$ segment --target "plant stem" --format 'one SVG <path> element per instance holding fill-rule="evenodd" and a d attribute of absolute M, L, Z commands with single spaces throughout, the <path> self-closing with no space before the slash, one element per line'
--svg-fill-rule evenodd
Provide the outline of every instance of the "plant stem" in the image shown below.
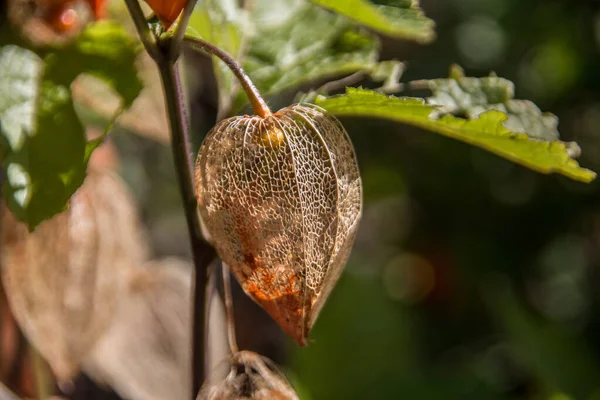
<path fill-rule="evenodd" d="M 169 56 L 171 61 L 176 61 L 180 54 L 181 44 L 183 40 L 185 33 L 187 27 L 195 6 L 198 0 L 188 0 L 183 11 L 175 32 L 173 36 L 173 40 L 169 54 Z"/>
<path fill-rule="evenodd" d="M 195 280 L 193 305 L 192 368 L 192 398 L 195 399 L 206 376 L 206 364 L 205 359 L 207 343 L 207 297 L 208 267 L 216 255 L 214 248 L 203 239 L 193 187 L 193 166 L 188 125 L 179 73 L 176 64 L 168 60 L 164 59 L 157 62 L 162 81 L 172 136 L 172 150 L 188 228 L 195 268 Z"/>
<path fill-rule="evenodd" d="M 192 400 L 196 397 L 206 376 L 207 324 L 208 304 L 207 293 L 209 270 L 209 265 L 216 255 L 215 249 L 205 241 L 202 235 L 193 184 L 194 169 L 188 123 L 179 73 L 176 62 L 180 54 L 180 49 L 196 0 L 188 0 L 174 35 L 167 35 L 159 40 L 151 32 L 137 0 L 126 0 L 128 8 L 146 50 L 156 62 L 161 78 L 172 136 L 172 151 L 186 219 L 195 269 L 193 312 L 192 345 Z M 229 67 L 240 82 L 248 97 L 256 114 L 264 118 L 273 114 L 257 89 L 238 63 L 226 53 L 209 43 L 197 38 L 184 38 L 192 45 L 218 57 Z M 234 339 L 229 345 L 236 347 Z"/>
<path fill-rule="evenodd" d="M 235 322 L 235 318 L 231 285 L 231 275 L 228 266 L 224 263 L 222 263 L 222 273 L 223 287 L 227 327 L 228 339 L 230 350 L 233 355 L 239 352 L 239 348 L 237 344 Z"/>
<path fill-rule="evenodd" d="M 239 81 L 248 97 L 254 111 L 258 115 L 263 118 L 265 118 L 272 115 L 272 112 L 256 87 L 242 68 L 235 60 L 224 51 L 209 43 L 201 39 L 188 36 L 184 36 L 184 42 L 195 48 L 209 53 L 217 57 L 223 61 L 234 74 Z"/>
<path fill-rule="evenodd" d="M 195 400 L 197 395 L 206 376 L 207 336 L 207 290 L 209 266 L 216 255 L 214 248 L 203 239 L 193 186 L 194 166 L 192 159 L 191 143 L 182 87 L 176 61 L 179 55 L 181 42 L 196 0 L 188 1 L 174 37 L 169 37 L 159 42 L 150 29 L 137 0 L 126 0 L 129 11 L 146 50 L 155 61 L 160 72 L 171 133 L 171 144 L 178 183 L 180 190 L 187 224 L 195 270 L 192 318 L 192 328 L 191 399 Z"/>
<path fill-rule="evenodd" d="M 132 18 L 141 41 L 145 49 L 152 58 L 156 60 L 160 57 L 160 53 L 156 45 L 156 39 L 150 30 L 139 3 L 138 0 L 125 0 L 129 13 Z"/>

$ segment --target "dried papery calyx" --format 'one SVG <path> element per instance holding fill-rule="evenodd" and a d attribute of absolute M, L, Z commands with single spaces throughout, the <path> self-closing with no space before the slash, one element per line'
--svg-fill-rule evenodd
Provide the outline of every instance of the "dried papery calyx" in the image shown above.
<path fill-rule="evenodd" d="M 132 199 L 124 184 L 111 171 L 90 171 L 84 183 L 71 199 L 67 210 L 40 224 L 36 230 L 30 233 L 26 225 L 16 220 L 5 205 L 1 205 L 0 262 L 2 282 L 11 308 L 16 319 L 27 338 L 48 361 L 57 378 L 62 382 L 71 378 L 78 372 L 81 360 L 109 325 L 128 273 L 133 265 L 139 265 L 146 257 L 146 247 Z"/>
<path fill-rule="evenodd" d="M 248 351 L 241 351 L 231 356 L 231 368 L 227 377 L 217 385 L 204 387 L 196 400 L 243 400 L 247 399 L 258 400 L 299 400 L 298 396 L 293 389 L 286 378 L 272 361 L 255 353 Z"/>
<path fill-rule="evenodd" d="M 286 107 L 273 114 L 266 112 L 261 116 L 233 117 L 217 123 L 204 140 L 197 159 L 195 181 L 200 213 L 219 255 L 228 266 L 246 293 L 272 316 L 284 330 L 301 345 L 306 345 L 308 334 L 347 260 L 354 240 L 362 208 L 362 188 L 354 149 L 345 130 L 337 119 L 317 106 L 305 104 Z"/>

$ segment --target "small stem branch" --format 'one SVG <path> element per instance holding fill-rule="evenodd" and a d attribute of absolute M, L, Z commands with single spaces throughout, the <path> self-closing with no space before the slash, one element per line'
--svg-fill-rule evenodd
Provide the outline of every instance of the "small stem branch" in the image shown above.
<path fill-rule="evenodd" d="M 208 268 L 215 256 L 215 250 L 203 239 L 201 229 L 193 187 L 193 167 L 188 125 L 179 73 L 175 63 L 163 59 L 158 65 L 163 86 L 172 136 L 172 150 L 188 228 L 195 268 L 195 284 L 193 304 L 193 323 L 192 386 L 192 399 L 195 399 L 206 376 L 206 369 L 205 356 L 207 352 L 207 296 Z"/>
<path fill-rule="evenodd" d="M 337 80 L 328 82 L 323 85 L 316 90 L 317 93 L 327 95 L 334 91 L 345 88 L 354 84 L 365 78 L 366 74 L 364 71 L 359 71 L 350 75 Z"/>
<path fill-rule="evenodd" d="M 431 90 L 430 83 L 426 80 L 415 80 L 417 81 L 412 81 L 408 83 L 408 88 L 411 90 Z"/>
<path fill-rule="evenodd" d="M 138 0 L 125 0 L 127 7 L 132 18 L 141 41 L 145 49 L 152 58 L 156 60 L 161 56 L 156 45 L 156 39 L 150 30 L 147 21 L 139 4 Z"/>
<path fill-rule="evenodd" d="M 239 348 L 237 344 L 235 322 L 235 318 L 231 285 L 231 277 L 229 267 L 224 263 L 222 263 L 222 272 L 223 286 L 225 305 L 227 327 L 228 339 L 230 350 L 233 355 L 239 352 Z"/>
<path fill-rule="evenodd" d="M 184 9 L 181 17 L 173 37 L 169 55 L 171 61 L 176 61 L 180 54 L 181 44 L 183 40 L 187 27 L 195 6 L 198 0 L 188 0 Z"/>
<path fill-rule="evenodd" d="M 233 73 L 239 81 L 249 99 L 255 113 L 264 119 L 272 114 L 272 112 L 254 84 L 238 63 L 230 56 L 225 52 L 211 44 L 201 39 L 193 37 L 185 36 L 183 41 L 194 48 L 208 53 L 217 57 L 224 62 Z"/>

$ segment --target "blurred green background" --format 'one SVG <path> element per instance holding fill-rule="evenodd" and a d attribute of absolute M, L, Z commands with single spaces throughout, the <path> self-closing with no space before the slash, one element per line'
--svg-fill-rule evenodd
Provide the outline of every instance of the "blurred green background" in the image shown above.
<path fill-rule="evenodd" d="M 600 220 L 600 184 L 577 184 L 558 176 L 542 176 L 487 153 L 426 132 L 385 122 L 350 119 L 343 120 L 356 146 L 365 188 L 365 213 L 351 261 L 314 329 L 314 342 L 306 349 L 293 349 L 290 368 L 309 399 L 600 399 L 600 313 L 596 311 L 599 302 Z M 438 40 L 426 47 L 385 40 L 382 57 L 409 61 L 404 80 L 445 76 L 449 64 L 460 63 L 470 76 L 482 76 L 492 70 L 516 83 L 516 97 L 534 100 L 541 109 L 558 114 L 563 141 L 577 140 L 583 148 L 582 165 L 599 171 L 600 130 L 600 3 L 591 1 L 479 0 L 423 1 L 424 11 L 437 22 Z"/>
<path fill-rule="evenodd" d="M 556 175 L 545 177 L 480 150 L 428 132 L 380 120 L 343 119 L 357 150 L 364 186 L 364 216 L 350 262 L 314 328 L 308 348 L 298 348 L 238 289 L 235 298 L 241 348 L 255 349 L 282 364 L 303 400 L 350 399 L 600 399 L 600 290 L 600 182 L 584 185 Z M 437 41 L 426 46 L 383 38 L 382 59 L 398 59 L 409 63 L 402 80 L 445 77 L 451 63 L 459 63 L 470 76 L 485 76 L 492 70 L 516 83 L 516 97 L 533 100 L 543 110 L 557 114 L 563 141 L 577 141 L 584 150 L 579 162 L 585 167 L 600 172 L 600 2 L 587 0 L 421 0 L 424 11 L 437 22 Z M 123 174 L 136 190 L 158 254 L 186 254 L 185 229 L 168 149 L 131 135 L 113 135 L 121 152 L 143 156 L 124 156 Z M 198 132 L 207 132 L 216 116 L 216 89 L 210 86 L 210 62 L 202 56 L 188 57 L 192 84 L 203 87 L 192 97 L 192 118 Z M 276 104 L 290 99 L 270 99 Z"/>

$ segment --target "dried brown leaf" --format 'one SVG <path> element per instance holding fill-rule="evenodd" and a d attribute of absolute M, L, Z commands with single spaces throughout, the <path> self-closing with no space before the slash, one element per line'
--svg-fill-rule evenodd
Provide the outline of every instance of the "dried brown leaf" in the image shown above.
<path fill-rule="evenodd" d="M 2 229 L 0 233 L 0 260 L 3 284 L 14 316 L 28 339 L 46 359 L 59 380 L 68 380 L 76 374 L 81 360 L 99 338 L 110 322 L 128 272 L 133 265 L 138 265 L 146 256 L 147 251 L 132 198 L 123 183 L 111 172 L 95 170 L 90 172 L 84 183 L 71 199 L 68 210 L 42 223 L 35 231 L 30 233 L 25 225 L 21 223 L 2 205 Z"/>
<path fill-rule="evenodd" d="M 306 345 L 307 335 L 347 261 L 361 215 L 362 187 L 353 147 L 346 132 L 338 120 L 319 107 L 310 105 L 294 105 L 281 110 L 270 117 L 236 117 L 220 121 L 207 136 L 200 150 L 196 167 L 196 190 L 200 212 L 220 256 L 228 266 L 247 294 L 270 314 L 286 332 L 301 345 Z"/>
<path fill-rule="evenodd" d="M 96 381 L 107 384 L 125 398 L 135 400 L 183 400 L 189 398 L 190 380 L 190 355 L 192 264 L 186 261 L 169 258 L 164 260 L 152 261 L 139 268 L 131 275 L 126 294 L 120 299 L 118 310 L 111 326 L 97 344 L 84 362 L 83 370 Z M 211 305 L 210 322 L 211 329 L 219 326 L 221 331 L 210 336 L 209 358 L 221 359 L 226 352 L 224 337 L 223 311 L 214 301 Z"/>
<path fill-rule="evenodd" d="M 115 318 L 110 328 L 97 344 L 84 362 L 84 370 L 94 379 L 108 384 L 125 398 L 153 400 L 157 399 L 186 399 L 189 388 L 189 323 L 191 284 L 191 270 L 188 263 L 173 259 L 157 262 L 150 262 L 145 267 L 137 268 L 129 279 L 126 295 L 121 298 Z"/>

